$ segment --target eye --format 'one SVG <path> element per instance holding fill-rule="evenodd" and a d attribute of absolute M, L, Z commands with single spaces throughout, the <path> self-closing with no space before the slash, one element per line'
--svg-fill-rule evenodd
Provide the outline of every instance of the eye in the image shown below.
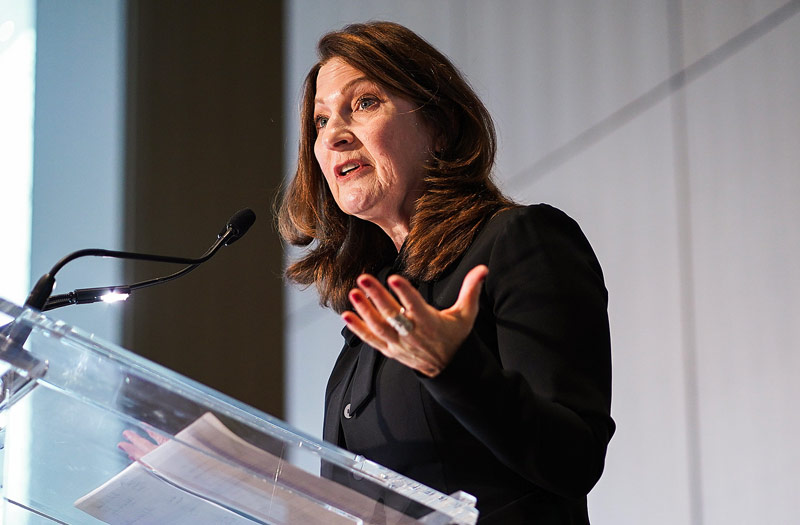
<path fill-rule="evenodd" d="M 366 110 L 372 107 L 378 103 L 378 99 L 373 96 L 367 95 L 359 98 L 356 104 L 357 110 Z"/>
<path fill-rule="evenodd" d="M 314 120 L 315 128 L 319 130 L 319 129 L 324 128 L 327 123 L 328 119 L 329 118 L 323 115 L 317 115 L 319 116 L 315 116 Z"/>

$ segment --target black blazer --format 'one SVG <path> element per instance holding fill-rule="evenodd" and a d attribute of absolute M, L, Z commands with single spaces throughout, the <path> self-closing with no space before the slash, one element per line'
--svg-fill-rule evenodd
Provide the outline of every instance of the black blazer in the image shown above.
<path fill-rule="evenodd" d="M 326 391 L 324 439 L 448 494 L 462 490 L 477 496 L 481 523 L 588 524 L 586 495 L 602 474 L 607 445 L 616 427 L 610 416 L 610 342 L 607 313 L 607 295 L 598 261 L 576 222 L 547 204 L 505 210 L 486 222 L 468 250 L 438 281 L 419 284 L 418 289 L 428 302 L 441 310 L 455 303 L 465 273 L 480 263 L 490 267 L 480 298 L 480 310 L 473 330 L 448 366 L 435 378 L 427 378 L 393 360 L 387 359 L 344 329 L 345 345 L 332 371 Z M 378 276 L 385 280 L 392 270 L 389 266 Z"/>

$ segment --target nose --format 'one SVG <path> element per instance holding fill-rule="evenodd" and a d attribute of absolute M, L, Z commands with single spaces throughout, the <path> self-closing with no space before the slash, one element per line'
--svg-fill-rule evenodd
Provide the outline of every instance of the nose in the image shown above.
<path fill-rule="evenodd" d="M 332 115 L 323 129 L 323 143 L 327 149 L 338 150 L 346 148 L 354 143 L 355 137 L 344 119 L 336 115 Z"/>

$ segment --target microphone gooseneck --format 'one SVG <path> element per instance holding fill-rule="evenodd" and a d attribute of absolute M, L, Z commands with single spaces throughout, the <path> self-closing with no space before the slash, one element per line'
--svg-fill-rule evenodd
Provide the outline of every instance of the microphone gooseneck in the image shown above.
<path fill-rule="evenodd" d="M 26 306 L 32 306 L 44 311 L 74 304 L 85 304 L 108 300 L 109 294 L 119 297 L 125 298 L 135 290 L 170 281 L 188 273 L 215 255 L 220 248 L 231 244 L 243 236 L 256 220 L 256 214 L 251 209 L 243 209 L 233 215 L 219 234 L 213 245 L 199 258 L 187 258 L 109 250 L 90 249 L 77 251 L 67 256 L 57 263 L 49 273 L 42 277 L 42 291 L 37 291 L 36 300 L 49 288 L 50 292 L 55 281 L 53 277 L 58 270 L 70 261 L 82 256 L 96 256 L 184 264 L 189 265 L 170 275 L 138 282 L 133 284 L 94 288 L 77 289 L 71 292 L 49 297 L 49 292 L 40 306 L 26 302 Z"/>

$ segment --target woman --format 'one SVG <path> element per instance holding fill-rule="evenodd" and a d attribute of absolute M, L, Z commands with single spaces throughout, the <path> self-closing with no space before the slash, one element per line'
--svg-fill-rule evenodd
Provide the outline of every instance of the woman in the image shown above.
<path fill-rule="evenodd" d="M 332 372 L 326 392 L 324 438 L 448 494 L 461 489 L 477 496 L 482 523 L 587 523 L 586 495 L 600 477 L 614 424 L 610 416 L 610 350 L 605 289 L 599 264 L 578 226 L 560 211 L 545 205 L 521 207 L 504 197 L 490 179 L 495 153 L 495 133 L 487 110 L 449 60 L 408 29 L 388 22 L 351 25 L 320 39 L 319 61 L 306 77 L 301 112 L 301 136 L 297 171 L 285 194 L 279 212 L 280 232 L 289 243 L 311 248 L 287 269 L 288 278 L 303 285 L 316 284 L 322 304 L 342 314 L 345 344 Z"/>

